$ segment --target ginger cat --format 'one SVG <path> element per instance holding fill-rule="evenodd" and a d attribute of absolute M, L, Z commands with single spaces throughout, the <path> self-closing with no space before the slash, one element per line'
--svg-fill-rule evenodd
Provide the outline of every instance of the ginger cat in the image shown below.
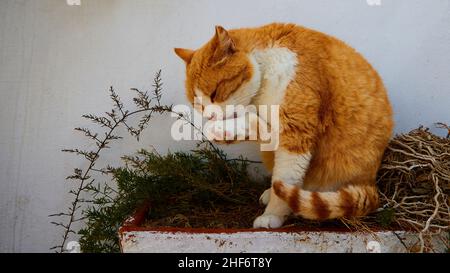
<path fill-rule="evenodd" d="M 308 219 L 323 220 L 344 217 L 363 216 L 375 210 L 379 204 L 375 178 L 385 149 L 390 139 L 393 127 L 392 110 L 382 81 L 376 71 L 360 54 L 340 40 L 319 32 L 292 24 L 275 23 L 260 27 L 228 30 L 218 26 L 214 37 L 199 50 L 175 49 L 176 54 L 186 62 L 186 89 L 188 98 L 193 104 L 195 96 L 202 98 L 202 107 L 213 104 L 223 108 L 227 105 L 279 105 L 279 147 L 273 152 L 263 152 L 262 158 L 272 175 L 272 187 L 263 193 L 259 201 L 266 205 L 265 212 L 254 221 L 254 228 L 277 228 L 282 226 L 286 218 L 292 213 Z"/>

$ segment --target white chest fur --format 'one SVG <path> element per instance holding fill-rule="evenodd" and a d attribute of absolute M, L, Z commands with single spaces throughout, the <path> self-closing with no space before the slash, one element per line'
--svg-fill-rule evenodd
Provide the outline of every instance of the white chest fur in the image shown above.
<path fill-rule="evenodd" d="M 294 52 L 286 48 L 269 48 L 271 49 L 260 50 L 256 50 L 251 53 L 251 57 L 256 63 L 261 74 L 261 83 L 260 88 L 257 94 L 252 100 L 252 104 L 257 106 L 260 105 L 280 105 L 282 102 L 288 85 L 295 78 L 296 67 L 298 63 L 297 56 Z"/>

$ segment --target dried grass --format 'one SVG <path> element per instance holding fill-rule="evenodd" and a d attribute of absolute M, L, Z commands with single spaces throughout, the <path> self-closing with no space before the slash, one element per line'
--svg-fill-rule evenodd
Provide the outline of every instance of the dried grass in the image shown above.
<path fill-rule="evenodd" d="M 378 176 L 378 183 L 382 206 L 378 212 L 387 214 L 388 221 L 392 221 L 400 228 L 417 231 L 419 235 L 418 245 L 414 248 L 419 252 L 432 252 L 431 241 L 433 235 L 440 234 L 444 243 L 448 245 L 448 238 L 450 222 L 450 202 L 449 198 L 450 188 L 450 127 L 439 122 L 438 127 L 448 130 L 447 138 L 440 137 L 433 134 L 426 128 L 421 127 L 406 134 L 397 135 L 390 143 L 386 151 Z M 366 217 L 355 222 L 361 222 L 369 225 L 373 225 L 373 217 Z"/>

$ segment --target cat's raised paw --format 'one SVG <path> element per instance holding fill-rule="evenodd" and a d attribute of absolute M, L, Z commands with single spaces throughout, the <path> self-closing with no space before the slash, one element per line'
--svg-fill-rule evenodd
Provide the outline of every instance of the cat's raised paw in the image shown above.
<path fill-rule="evenodd" d="M 243 141 L 247 139 L 248 131 L 247 126 L 246 119 L 245 115 L 240 117 L 231 119 L 223 120 L 218 120 L 213 122 L 209 122 L 205 125 L 204 130 L 204 134 L 209 140 L 229 143 L 237 141 Z"/>
<path fill-rule="evenodd" d="M 259 203 L 263 205 L 267 205 L 268 204 L 270 200 L 271 188 L 270 188 L 266 190 L 262 193 L 262 194 L 259 199 Z"/>
<path fill-rule="evenodd" d="M 282 226 L 284 221 L 283 217 L 277 216 L 278 215 L 267 214 L 263 214 L 255 219 L 253 226 L 255 228 L 278 228 Z"/>

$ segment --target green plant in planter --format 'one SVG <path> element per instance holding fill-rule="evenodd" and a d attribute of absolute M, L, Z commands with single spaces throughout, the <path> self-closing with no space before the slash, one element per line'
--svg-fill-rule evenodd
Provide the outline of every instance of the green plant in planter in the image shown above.
<path fill-rule="evenodd" d="M 260 194 L 268 185 L 252 179 L 248 172 L 248 162 L 243 159 L 227 159 L 222 151 L 210 148 L 209 144 L 204 143 L 201 147 L 188 153 L 184 152 L 179 152 L 162 155 L 144 150 L 139 151 L 137 156 L 123 158 L 126 163 L 125 167 L 112 170 L 114 181 L 117 185 L 116 196 L 111 200 L 99 198 L 94 199 L 100 204 L 90 207 L 86 212 L 86 227 L 79 232 L 82 236 L 80 241 L 83 252 L 119 252 L 118 229 L 127 217 L 144 202 L 150 201 L 151 208 L 147 217 L 147 224 L 151 226 L 172 226 L 224 228 L 251 226 L 251 221 L 260 213 L 257 201 Z M 232 216 L 237 213 L 239 217 Z"/>

